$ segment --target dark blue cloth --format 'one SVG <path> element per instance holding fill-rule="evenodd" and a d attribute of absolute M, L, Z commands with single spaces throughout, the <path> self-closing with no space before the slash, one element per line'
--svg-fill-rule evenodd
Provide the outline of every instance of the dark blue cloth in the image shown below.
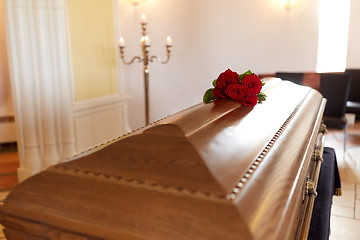
<path fill-rule="evenodd" d="M 323 160 L 324 158 L 320 171 L 319 179 L 317 187 L 317 191 L 318 195 L 315 200 L 314 205 L 310 227 L 308 238 L 310 240 L 325 240 L 329 239 L 330 229 L 330 220 L 332 200 L 334 193 L 336 185 L 340 185 L 340 177 L 338 171 L 336 159 L 335 150 L 332 148 L 324 147 Z M 337 183 L 335 186 L 335 181 Z"/>

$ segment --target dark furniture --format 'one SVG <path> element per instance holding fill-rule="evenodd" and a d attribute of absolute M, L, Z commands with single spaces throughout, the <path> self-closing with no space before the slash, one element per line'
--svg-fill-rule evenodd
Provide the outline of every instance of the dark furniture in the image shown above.
<path fill-rule="evenodd" d="M 288 80 L 292 82 L 297 84 L 302 85 L 304 80 L 304 73 L 286 72 L 277 72 L 276 75 L 276 77 L 281 78 L 283 80 Z"/>
<path fill-rule="evenodd" d="M 351 76 L 349 74 L 341 73 L 322 73 L 320 79 L 320 91 L 327 100 L 327 102 L 323 118 L 324 122 L 328 128 L 340 129 L 344 129 L 344 155 L 345 157 L 347 135 L 347 131 L 348 125 L 347 120 L 345 116 L 346 110 L 346 103 L 348 99 L 350 87 L 351 80 Z"/>
<path fill-rule="evenodd" d="M 337 165 L 335 150 L 332 148 L 325 147 L 323 155 L 323 163 L 321 167 L 317 189 L 317 196 L 315 200 L 314 205 L 311 222 L 308 240 L 328 240 L 330 233 L 330 223 L 332 200 L 333 196 L 336 195 L 334 189 L 340 189 L 341 186 L 339 173 Z"/>
<path fill-rule="evenodd" d="M 360 114 L 360 69 L 346 69 L 345 73 L 346 73 L 352 76 L 351 83 L 349 97 L 346 106 L 346 112 L 349 113 L 354 113 L 358 115 Z"/>

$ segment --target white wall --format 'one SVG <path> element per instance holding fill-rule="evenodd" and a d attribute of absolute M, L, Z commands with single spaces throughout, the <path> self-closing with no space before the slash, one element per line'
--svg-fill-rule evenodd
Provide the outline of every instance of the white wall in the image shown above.
<path fill-rule="evenodd" d="M 153 121 L 198 103 L 202 101 L 202 95 L 211 85 L 212 80 L 217 78 L 218 74 L 228 68 L 240 72 L 250 69 L 258 73 L 272 73 L 279 70 L 296 71 L 315 71 L 316 67 L 318 27 L 318 1 L 302 1 L 298 8 L 286 10 L 282 0 L 228 0 L 224 1 L 212 0 L 148 0 L 137 6 L 133 6 L 125 0 L 119 0 L 119 11 L 120 33 L 125 39 L 128 47 L 124 50 L 128 57 L 140 53 L 139 41 L 141 29 L 138 16 L 143 12 L 147 14 L 149 25 L 149 35 L 152 43 L 151 52 L 161 56 L 165 54 L 164 40 L 167 35 L 171 35 L 174 41 L 172 58 L 168 64 L 152 63 L 150 67 L 150 120 Z M 135 63 L 131 66 L 123 66 L 124 78 L 127 83 L 127 91 L 131 96 L 129 103 L 130 127 L 134 129 L 144 124 L 144 110 L 142 64 Z"/>
<path fill-rule="evenodd" d="M 349 32 L 348 47 L 347 64 L 347 68 L 360 68 L 360 0 L 352 0 L 351 3 L 350 21 Z"/>

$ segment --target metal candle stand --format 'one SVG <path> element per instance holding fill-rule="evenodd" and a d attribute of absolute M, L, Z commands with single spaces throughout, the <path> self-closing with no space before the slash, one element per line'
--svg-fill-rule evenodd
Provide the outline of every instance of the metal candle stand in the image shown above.
<path fill-rule="evenodd" d="M 141 42 L 142 56 L 137 56 L 133 57 L 130 61 L 126 61 L 124 55 L 125 43 L 124 39 L 120 36 L 119 46 L 121 58 L 124 64 L 129 65 L 133 63 L 136 59 L 140 63 L 142 62 L 144 66 L 143 70 L 144 78 L 145 100 L 145 111 L 146 125 L 150 124 L 149 123 L 149 67 L 148 69 L 149 62 L 154 62 L 155 60 L 163 64 L 167 63 L 170 59 L 170 55 L 172 44 L 172 39 L 168 36 L 166 40 L 166 49 L 167 53 L 165 61 L 161 59 L 154 55 L 150 55 L 150 39 L 147 33 L 147 22 L 146 17 L 143 13 L 141 16 L 141 23 L 142 33 Z"/>

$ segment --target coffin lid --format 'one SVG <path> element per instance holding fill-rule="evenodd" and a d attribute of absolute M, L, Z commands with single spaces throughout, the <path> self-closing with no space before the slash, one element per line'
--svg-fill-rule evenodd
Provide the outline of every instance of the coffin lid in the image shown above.
<path fill-rule="evenodd" d="M 265 79 L 267 100 L 252 108 L 244 107 L 233 101 L 227 100 L 219 100 L 209 104 L 199 104 L 154 123 L 130 134 L 97 147 L 53 167 L 25 181 L 13 190 L 0 209 L 0 216 L 9 215 L 42 225 L 45 229 L 42 234 L 53 228 L 60 232 L 75 232 L 80 235 L 111 239 L 291 239 L 295 234 L 302 197 L 305 177 L 324 108 L 324 100 L 318 92 L 312 89 L 275 78 Z"/>

